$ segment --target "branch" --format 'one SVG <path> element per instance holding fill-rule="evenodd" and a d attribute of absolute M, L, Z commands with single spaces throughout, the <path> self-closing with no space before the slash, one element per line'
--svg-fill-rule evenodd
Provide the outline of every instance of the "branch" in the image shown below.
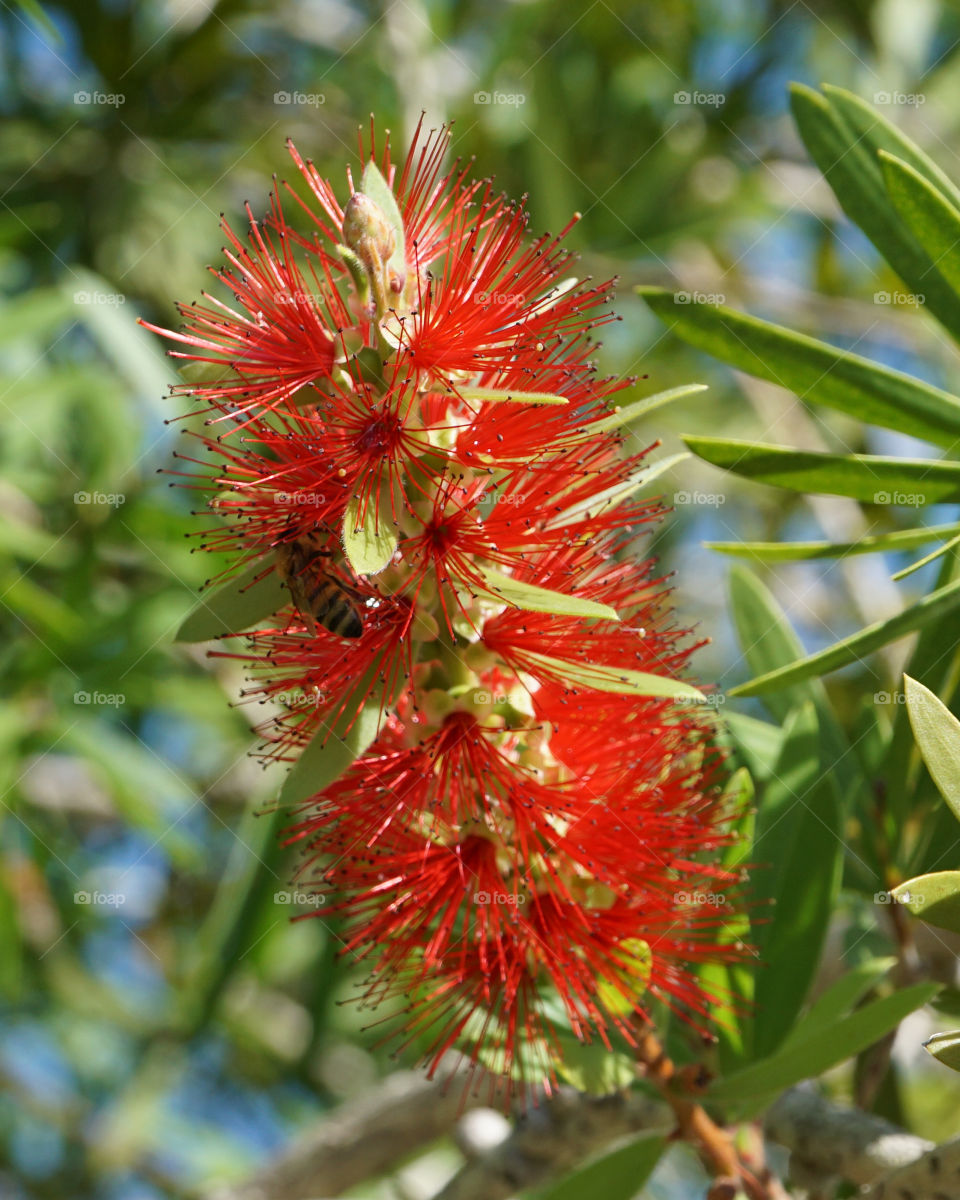
<path fill-rule="evenodd" d="M 894 1170 L 861 1192 L 860 1200 L 898 1200 L 902 1197 L 909 1197 L 913 1200 L 944 1200 L 957 1194 L 957 1188 L 960 1183 L 960 1139 L 954 1139 L 930 1150 L 914 1161 Z"/>
<path fill-rule="evenodd" d="M 565 1088 L 519 1117 L 514 1132 L 501 1143 L 462 1168 L 437 1195 L 433 1200 L 504 1200 L 570 1170 L 592 1155 L 628 1135 L 646 1131 L 666 1135 L 674 1128 L 675 1123 L 669 1107 L 638 1092 L 620 1093 L 600 1097 L 584 1095 Z"/>
<path fill-rule="evenodd" d="M 466 1093 L 463 1079 L 430 1081 L 422 1074 L 401 1071 L 378 1084 L 375 1090 L 341 1106 L 246 1181 L 213 1189 L 206 1200 L 314 1200 L 318 1197 L 335 1197 L 367 1179 L 382 1174 L 414 1151 L 450 1133 L 464 1111 L 488 1104 L 490 1097 Z"/>
<path fill-rule="evenodd" d="M 881 1190 L 888 1179 L 899 1179 L 900 1169 L 913 1169 L 935 1147 L 932 1142 L 905 1132 L 882 1118 L 859 1110 L 840 1108 L 825 1099 L 811 1087 L 801 1086 L 789 1090 L 776 1100 L 765 1116 L 765 1131 L 768 1138 L 791 1150 L 791 1175 L 800 1186 L 820 1186 L 831 1178 L 841 1177 L 857 1184 L 877 1184 L 865 1194 L 876 1200 L 886 1195 L 899 1197 L 908 1193 Z M 911 1200 L 933 1200 L 937 1192 L 921 1190 L 911 1193 Z"/>

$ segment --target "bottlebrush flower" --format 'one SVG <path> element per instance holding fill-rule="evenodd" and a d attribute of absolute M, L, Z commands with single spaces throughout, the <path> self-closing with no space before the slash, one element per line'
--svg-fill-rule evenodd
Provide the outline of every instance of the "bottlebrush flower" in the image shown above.
<path fill-rule="evenodd" d="M 345 199 L 292 149 L 311 201 L 284 185 L 311 221 L 305 232 L 288 223 L 278 189 L 262 226 L 251 217 L 248 246 L 226 226 L 228 267 L 217 274 L 236 300 L 183 308 L 185 330 L 166 333 L 203 376 L 179 387 L 209 419 L 183 480 L 209 497 L 211 516 L 203 544 L 232 555 L 228 578 L 184 623 L 185 638 L 245 635 L 246 643 L 221 652 L 249 663 L 251 699 L 277 701 L 283 711 L 262 726 L 264 756 L 293 762 L 280 800 L 293 808 L 289 838 L 306 850 L 302 878 L 331 892 L 323 912 L 341 915 L 348 954 L 371 969 L 365 999 L 386 1005 L 433 1067 L 455 1045 L 515 1079 L 553 1080 L 565 1037 L 633 1040 L 648 996 L 662 998 L 696 1022 L 707 1017 L 713 999 L 697 977 L 700 963 L 739 957 L 724 896 L 737 877 L 721 865 L 730 814 L 716 787 L 718 759 L 696 690 L 681 679 L 694 646 L 671 622 L 667 589 L 632 552 L 636 538 L 662 511 L 636 495 L 651 473 L 642 454 L 624 455 L 619 429 L 644 405 L 610 406 L 629 381 L 599 378 L 590 361 L 592 329 L 608 320 L 609 283 L 572 282 L 560 238 L 527 239 L 524 205 L 510 205 L 459 164 L 442 173 L 446 131 L 416 138 L 399 172 L 372 134 L 359 189 L 349 173 Z"/>

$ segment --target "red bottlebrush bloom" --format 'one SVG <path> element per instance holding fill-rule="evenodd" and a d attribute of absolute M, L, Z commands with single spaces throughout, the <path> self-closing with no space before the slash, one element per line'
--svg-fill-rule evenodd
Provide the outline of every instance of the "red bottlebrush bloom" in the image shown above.
<path fill-rule="evenodd" d="M 718 758 L 697 692 L 680 678 L 695 646 L 671 624 L 666 589 L 630 552 L 636 536 L 661 510 L 637 498 L 646 455 L 624 456 L 612 398 L 630 382 L 598 378 L 590 362 L 590 330 L 606 320 L 609 286 L 565 281 L 569 260 L 556 238 L 526 239 L 526 214 L 457 167 L 441 173 L 447 134 L 418 135 L 399 172 L 371 139 L 359 188 L 349 173 L 345 200 L 292 150 L 313 199 L 295 198 L 312 222 L 305 233 L 289 226 L 277 192 L 263 227 L 251 219 L 249 248 L 229 231 L 228 268 L 216 273 L 237 301 L 187 308 L 175 353 L 216 376 L 181 386 L 217 426 L 183 473 L 188 485 L 211 495 L 206 544 L 234 556 L 224 588 L 187 623 L 193 637 L 246 633 L 249 646 L 225 652 L 250 664 L 252 698 L 277 700 L 286 710 L 262 727 L 265 755 L 295 762 L 281 799 L 297 807 L 289 837 L 307 853 L 302 877 L 331 891 L 325 911 L 342 916 L 349 955 L 369 965 L 366 1001 L 386 1003 L 432 1066 L 453 1046 L 470 1049 L 479 1064 L 521 1079 L 552 1080 L 565 1037 L 632 1040 L 648 996 L 661 998 L 696 1022 L 707 1018 L 713 1000 L 698 980 L 700 963 L 740 956 L 725 899 L 737 878 L 721 865 L 730 816 L 716 789 Z"/>

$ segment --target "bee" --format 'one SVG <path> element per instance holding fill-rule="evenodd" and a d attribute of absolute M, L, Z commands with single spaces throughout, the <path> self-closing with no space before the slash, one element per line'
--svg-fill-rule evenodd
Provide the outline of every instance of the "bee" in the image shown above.
<path fill-rule="evenodd" d="M 334 574 L 330 567 L 332 552 L 318 543 L 316 535 L 312 533 L 276 547 L 277 569 L 290 592 L 294 603 L 311 634 L 316 635 L 318 625 L 341 638 L 356 639 L 363 635 L 363 620 L 356 602 L 360 594 Z"/>

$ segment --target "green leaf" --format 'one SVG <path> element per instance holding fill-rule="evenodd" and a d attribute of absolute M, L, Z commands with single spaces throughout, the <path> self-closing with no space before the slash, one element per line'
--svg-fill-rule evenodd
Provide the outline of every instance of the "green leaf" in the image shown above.
<path fill-rule="evenodd" d="M 345 701 L 339 716 L 332 725 L 323 727 L 305 748 L 287 776 L 280 794 L 280 803 L 285 806 L 297 804 L 321 791 L 338 779 L 373 742 L 379 731 L 384 710 L 382 690 L 373 689 L 353 721 L 347 728 L 355 713 L 355 704 L 350 702 L 354 697 L 367 695 L 371 678 L 369 671 Z"/>
<path fill-rule="evenodd" d="M 830 84 L 823 84 L 822 90 L 832 107 L 855 132 L 863 135 L 863 139 L 875 151 L 885 151 L 906 161 L 926 179 L 954 202 L 960 209 L 960 191 L 938 165 L 892 123 L 865 100 L 846 89 Z"/>
<path fill-rule="evenodd" d="M 751 572 L 737 565 L 731 570 L 729 578 L 729 610 L 732 614 L 743 656 L 750 670 L 757 673 L 764 673 L 794 660 L 803 653 L 803 646 L 779 605 L 767 587 Z M 772 714 L 781 722 L 811 695 L 809 688 L 797 688 L 770 697 L 767 703 Z"/>
<path fill-rule="evenodd" d="M 615 409 L 610 415 L 593 422 L 586 426 L 584 432 L 591 436 L 618 428 L 630 423 L 676 400 L 707 390 L 707 384 L 688 384 L 660 392 Z"/>
<path fill-rule="evenodd" d="M 847 557 L 851 555 L 911 549 L 960 533 L 960 523 L 947 523 L 891 532 L 884 534 L 864 537 L 855 542 L 839 543 L 823 541 L 789 542 L 704 542 L 705 547 L 721 553 L 766 562 L 791 561 Z M 942 553 L 949 543 L 937 552 Z"/>
<path fill-rule="evenodd" d="M 914 815 L 915 776 L 918 767 L 916 739 L 910 723 L 908 704 L 895 705 L 892 732 L 886 753 L 878 769 L 878 777 L 884 779 L 890 816 L 885 835 L 889 843 L 897 838 L 904 823 Z M 956 619 L 949 611 L 920 631 L 905 669 L 906 673 L 937 694 L 949 695 L 955 689 L 955 665 L 960 657 L 958 649 L 946 654 L 943 647 L 955 645 Z M 924 843 L 928 843 L 935 829 L 927 823 L 914 849 L 902 867 L 907 874 L 918 874 L 939 865 L 925 856 Z M 937 591 L 960 580 L 960 555 L 954 549 L 942 557 L 936 584 Z M 945 831 L 954 819 L 950 808 L 941 807 L 935 824 L 942 824 Z"/>
<path fill-rule="evenodd" d="M 809 1011 L 794 1028 L 785 1040 L 784 1048 L 799 1043 L 814 1033 L 829 1029 L 855 1007 L 859 1002 L 896 964 L 897 960 L 893 956 L 868 960 L 847 972 L 827 988 L 811 1007 Z"/>
<path fill-rule="evenodd" d="M 558 1181 L 527 1194 L 529 1200 L 583 1200 L 588 1197 L 601 1197 L 605 1200 L 630 1200 L 637 1195 L 651 1175 L 666 1147 L 665 1138 L 647 1133 L 566 1174 Z"/>
<path fill-rule="evenodd" d="M 852 662 L 860 660 L 877 649 L 907 634 L 926 627 L 960 605 L 960 580 L 930 593 L 914 605 L 889 619 L 869 626 L 860 632 L 806 658 L 801 659 L 760 676 L 729 690 L 729 696 L 741 695 L 745 696 L 764 694 L 838 669 Z"/>
<path fill-rule="evenodd" d="M 894 901 L 903 905 L 914 915 L 928 924 L 954 932 L 960 932 L 960 871 L 942 871 L 919 876 L 901 884 L 892 891 Z"/>
<path fill-rule="evenodd" d="M 814 706 L 808 702 L 786 724 L 782 753 L 760 799 L 750 860 L 754 865 L 751 940 L 759 961 L 755 971 L 753 1057 L 770 1055 L 787 1036 L 804 1002 L 818 965 L 841 880 L 844 843 L 838 799 L 831 778 L 821 768 L 819 731 Z"/>
<path fill-rule="evenodd" d="M 923 1047 L 935 1058 L 944 1065 L 955 1071 L 960 1071 L 960 1030 L 935 1034 L 924 1042 Z"/>
<path fill-rule="evenodd" d="M 885 505 L 897 504 L 918 507 L 922 505 L 960 500 L 960 462 L 862 455 L 844 455 L 798 450 L 788 447 L 735 439 L 701 437 L 684 435 L 684 440 L 693 452 L 714 465 L 749 479 L 796 491 L 846 496 L 866 502 Z"/>
<path fill-rule="evenodd" d="M 730 571 L 730 605 L 745 660 L 752 671 L 761 674 L 780 668 L 803 655 L 803 646 L 771 592 L 753 573 L 738 565 Z M 854 757 L 849 752 L 849 742 L 834 712 L 824 687 L 819 680 L 808 680 L 799 685 L 766 695 L 764 702 L 773 716 L 781 723 L 804 701 L 813 700 L 820 730 L 822 761 L 833 763 L 841 796 L 850 800 L 864 788 L 865 781 Z"/>
<path fill-rule="evenodd" d="M 569 616 L 613 620 L 620 620 L 614 609 L 604 604 L 564 593 L 557 592 L 524 582 L 503 574 L 492 567 L 477 566 L 477 570 L 482 577 L 486 589 L 508 604 L 525 610 Z"/>
<path fill-rule="evenodd" d="M 529 651 L 524 657 L 532 663 L 541 665 L 573 686 L 580 685 L 606 692 L 642 696 L 652 696 L 691 700 L 702 703 L 706 699 L 702 693 L 692 685 L 680 680 L 625 668 L 573 662 L 562 660 L 536 652 Z"/>
<path fill-rule="evenodd" d="M 352 497 L 345 507 L 343 525 L 343 545 L 349 563 L 357 575 L 377 574 L 389 565 L 397 548 L 398 542 L 395 530 L 387 526 L 387 514 L 390 504 L 382 499 L 378 504 L 374 498 L 368 498 L 361 514 L 361 500 L 357 497 Z"/>
<path fill-rule="evenodd" d="M 939 984 L 925 983 L 903 989 L 860 1008 L 826 1028 L 791 1042 L 777 1053 L 717 1082 L 709 1091 L 710 1099 L 719 1102 L 737 1102 L 744 1099 L 778 1093 L 808 1078 L 815 1077 L 858 1054 L 896 1028 L 905 1017 L 928 1002 L 941 989 Z"/>
<path fill-rule="evenodd" d="M 47 14 L 38 0 L 15 0 L 18 5 L 37 25 L 41 27 L 50 39 L 56 43 L 62 45 L 63 38 L 59 30 Z"/>
<path fill-rule="evenodd" d="M 289 603 L 290 597 L 277 571 L 268 568 L 266 559 L 261 559 L 247 567 L 242 573 L 208 594 L 205 593 L 180 625 L 175 640 L 187 642 L 201 642 L 225 635 L 243 632 Z M 256 582 L 256 578 L 266 570 L 267 574 Z"/>
<path fill-rule="evenodd" d="M 909 676 L 905 676 L 904 688 L 910 723 L 923 760 L 938 790 L 953 813 L 960 821 L 960 723 L 931 690 Z"/>
<path fill-rule="evenodd" d="M 738 713 L 726 713 L 722 728 L 727 731 L 736 752 L 746 764 L 752 777 L 757 781 L 765 780 L 771 774 L 782 746 L 783 730 L 780 725 Z"/>
<path fill-rule="evenodd" d="M 671 290 L 646 286 L 637 289 L 651 309 L 688 343 L 743 371 L 793 391 L 802 400 L 846 413 L 868 423 L 895 429 L 943 446 L 952 447 L 960 430 L 960 398 L 914 378 L 818 340 L 725 307 L 706 304 L 678 304 Z"/>
<path fill-rule="evenodd" d="M 569 400 L 559 394 L 534 391 L 509 390 L 484 387 L 470 387 L 457 387 L 457 394 L 463 399 L 482 403 L 489 402 L 509 402 L 532 405 L 567 405 Z"/>
<path fill-rule="evenodd" d="M 592 1095 L 607 1095 L 623 1090 L 636 1080 L 637 1070 L 634 1060 L 627 1054 L 612 1050 L 599 1042 L 583 1043 L 572 1036 L 557 1033 L 557 1039 L 561 1045 L 561 1051 L 554 1062 L 559 1075 L 580 1092 Z"/>
<path fill-rule="evenodd" d="M 892 580 L 898 581 L 914 573 L 932 561 L 947 553 L 956 546 L 960 544 L 960 534 L 921 558 L 912 563 L 907 567 L 891 575 Z"/>
<path fill-rule="evenodd" d="M 683 452 L 664 458 L 652 463 L 631 475 L 626 479 L 587 498 L 576 502 L 569 507 L 550 517 L 545 523 L 545 528 L 553 529 L 576 520 L 585 515 L 593 517 L 613 508 L 638 491 L 647 486 L 680 462 L 691 457 L 688 453 Z"/>
<path fill-rule="evenodd" d="M 363 171 L 360 190 L 376 203 L 393 230 L 395 237 L 395 248 L 387 265 L 390 270 L 403 278 L 406 273 L 405 233 L 401 214 L 392 190 L 372 158 L 366 165 Z"/>
<path fill-rule="evenodd" d="M 229 860 L 212 902 L 190 941 L 183 970 L 183 985 L 178 989 L 174 1022 L 180 1035 L 189 1037 L 206 1024 L 213 1013 L 218 999 L 244 953 L 258 936 L 257 918 L 271 895 L 288 883 L 280 873 L 284 848 L 280 836 L 291 815 L 280 805 L 265 814 L 248 809 L 237 829 Z"/>
<path fill-rule="evenodd" d="M 960 294 L 960 210 L 916 169 L 901 159 L 881 150 L 879 156 L 887 189 L 896 208 L 906 224 L 935 263 L 937 271 L 942 275 L 954 292 Z"/>
<path fill-rule="evenodd" d="M 925 305 L 955 337 L 960 337 L 960 310 L 952 290 L 933 265 L 929 255 L 918 242 L 891 203 L 885 188 L 883 174 L 875 146 L 847 118 L 852 106 L 838 107 L 835 96 L 826 98 L 810 88 L 795 83 L 791 88 L 791 104 L 798 129 L 809 153 L 823 173 L 848 217 L 864 231 L 909 290 L 925 295 Z"/>

